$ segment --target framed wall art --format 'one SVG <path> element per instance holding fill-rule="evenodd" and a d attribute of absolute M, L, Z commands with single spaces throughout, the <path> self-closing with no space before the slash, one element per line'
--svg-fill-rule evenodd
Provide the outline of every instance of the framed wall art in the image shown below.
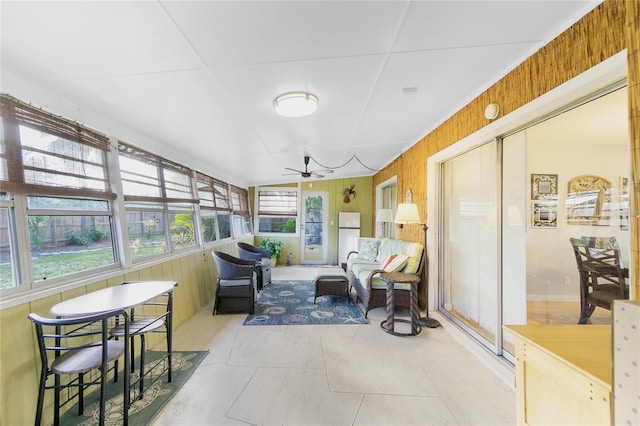
<path fill-rule="evenodd" d="M 594 175 L 580 175 L 569 180 L 567 197 L 566 201 L 567 219 L 567 224 L 588 225 L 609 225 L 609 217 L 603 217 L 603 205 L 606 196 L 610 193 L 612 185 L 610 181 L 602 177 Z"/>
<path fill-rule="evenodd" d="M 532 228 L 557 228 L 557 203 L 553 202 L 533 202 L 532 207 Z"/>
<path fill-rule="evenodd" d="M 558 193 L 558 174 L 531 174 L 531 200 L 542 200 L 557 199 Z"/>

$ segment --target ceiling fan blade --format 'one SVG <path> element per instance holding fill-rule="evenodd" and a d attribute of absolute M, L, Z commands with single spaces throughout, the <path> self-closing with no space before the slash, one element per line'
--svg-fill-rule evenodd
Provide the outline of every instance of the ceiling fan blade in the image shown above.
<path fill-rule="evenodd" d="M 303 171 L 291 168 L 285 167 L 286 170 L 289 170 L 293 172 L 299 173 L 303 173 Z"/>
<path fill-rule="evenodd" d="M 327 174 L 332 173 L 334 173 L 334 170 L 328 169 L 320 169 L 322 170 L 318 170 L 315 172 L 319 172 Z"/>
<path fill-rule="evenodd" d="M 293 173 L 283 173 L 282 176 L 298 175 L 302 174 L 299 172 L 295 172 Z"/>
<path fill-rule="evenodd" d="M 312 171 L 314 172 L 310 172 L 313 176 L 321 178 L 325 176 L 324 175 L 317 172 L 318 171 Z"/>

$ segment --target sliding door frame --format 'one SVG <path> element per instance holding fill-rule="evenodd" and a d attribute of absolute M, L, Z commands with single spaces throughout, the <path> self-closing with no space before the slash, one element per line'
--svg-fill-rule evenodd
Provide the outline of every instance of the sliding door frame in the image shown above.
<path fill-rule="evenodd" d="M 427 249 L 430 254 L 428 277 L 428 285 L 431 290 L 427 304 L 430 310 L 438 311 L 442 315 L 450 319 L 443 307 L 442 275 L 443 269 L 442 254 L 444 249 L 442 224 L 443 220 L 442 167 L 445 162 L 486 143 L 493 139 L 497 139 L 498 158 L 497 185 L 499 192 L 497 197 L 498 205 L 496 216 L 498 220 L 497 234 L 498 242 L 498 251 L 502 252 L 501 216 L 502 204 L 502 138 L 522 130 L 572 107 L 599 93 L 612 91 L 614 87 L 626 86 L 627 66 L 626 49 L 520 108 L 502 117 L 456 143 L 427 158 L 427 193 L 432 197 L 427 203 L 427 224 L 428 228 Z M 513 362 L 513 357 L 502 349 L 502 283 L 498 282 L 497 302 L 499 307 L 496 319 L 497 325 L 495 342 L 490 342 L 455 319 L 451 320 L 468 334 L 493 352 Z M 497 263 L 499 282 L 502 276 L 501 254 L 499 254 Z"/>

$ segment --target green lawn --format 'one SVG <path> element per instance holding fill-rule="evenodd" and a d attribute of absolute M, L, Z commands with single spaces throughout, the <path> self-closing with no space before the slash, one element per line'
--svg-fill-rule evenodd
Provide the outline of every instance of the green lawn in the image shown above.
<path fill-rule="evenodd" d="M 32 259 L 32 267 L 35 281 L 39 281 L 46 278 L 52 278 L 84 271 L 114 264 L 113 252 L 110 246 L 102 249 L 80 252 L 70 252 L 36 257 Z M 12 288 L 11 264 L 2 264 L 0 267 L 0 288 Z M 143 246 L 138 249 L 135 257 L 138 258 L 158 252 L 158 246 Z"/>

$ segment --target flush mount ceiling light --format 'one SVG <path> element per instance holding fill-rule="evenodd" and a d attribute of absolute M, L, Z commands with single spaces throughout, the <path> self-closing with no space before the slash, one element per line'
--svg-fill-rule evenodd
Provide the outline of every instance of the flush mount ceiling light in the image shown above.
<path fill-rule="evenodd" d="M 274 99 L 273 104 L 276 111 L 279 115 L 286 117 L 301 117 L 309 115 L 316 111 L 318 103 L 318 98 L 313 94 L 305 92 L 289 92 L 278 96 Z"/>

